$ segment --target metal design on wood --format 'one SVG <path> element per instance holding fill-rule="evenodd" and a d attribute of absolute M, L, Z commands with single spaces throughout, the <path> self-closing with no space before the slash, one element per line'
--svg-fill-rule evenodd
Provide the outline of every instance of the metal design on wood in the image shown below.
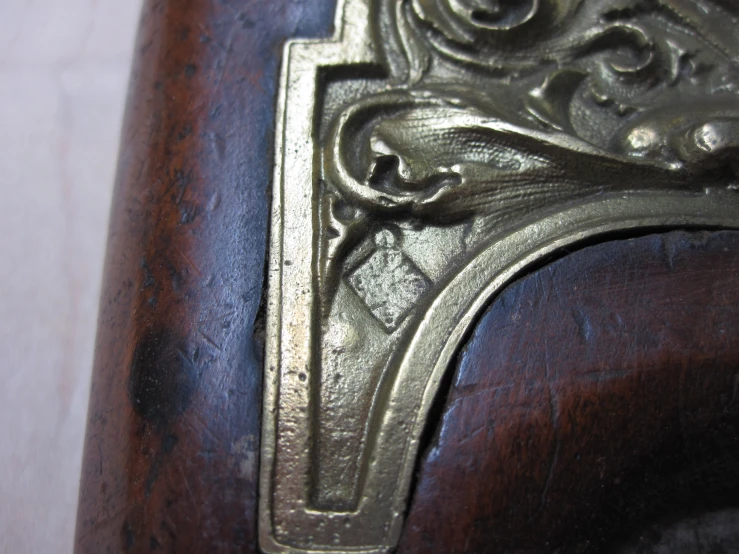
<path fill-rule="evenodd" d="M 557 250 L 601 234 L 638 228 L 677 227 L 739 227 L 739 168 L 739 8 L 725 0 L 348 0 L 339 5 L 335 38 L 329 41 L 292 41 L 286 46 L 279 102 L 272 224 L 260 510 L 261 547 L 268 552 L 388 552 L 399 537 L 420 439 L 431 403 L 459 344 L 481 310 L 507 282 Z"/>

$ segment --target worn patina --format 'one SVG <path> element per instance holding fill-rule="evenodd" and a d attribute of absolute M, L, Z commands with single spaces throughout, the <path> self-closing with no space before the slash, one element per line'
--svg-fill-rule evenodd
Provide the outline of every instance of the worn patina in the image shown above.
<path fill-rule="evenodd" d="M 280 89 L 271 236 L 260 513 L 261 548 L 269 552 L 348 551 L 385 552 L 398 543 L 419 442 L 434 397 L 456 351 L 478 315 L 503 286 L 551 254 L 594 237 L 625 230 L 684 227 L 739 228 L 739 201 L 735 157 L 739 144 L 739 7 L 722 0 L 346 0 L 338 9 L 335 37 L 329 41 L 292 41 L 286 47 Z"/>

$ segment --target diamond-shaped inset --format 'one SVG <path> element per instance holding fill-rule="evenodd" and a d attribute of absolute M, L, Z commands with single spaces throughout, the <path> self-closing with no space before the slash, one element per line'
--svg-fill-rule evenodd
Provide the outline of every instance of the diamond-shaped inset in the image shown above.
<path fill-rule="evenodd" d="M 417 302 L 429 288 L 430 281 L 392 241 L 383 241 L 378 239 L 385 238 L 385 232 L 377 237 L 378 248 L 347 278 L 351 287 L 365 303 L 372 313 L 384 326 L 389 331 L 395 330 Z"/>

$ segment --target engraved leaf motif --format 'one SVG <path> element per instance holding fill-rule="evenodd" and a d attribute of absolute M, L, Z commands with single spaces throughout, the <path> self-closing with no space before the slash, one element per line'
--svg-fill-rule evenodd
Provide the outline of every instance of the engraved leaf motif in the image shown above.
<path fill-rule="evenodd" d="M 481 111 L 459 99 L 432 95 L 396 92 L 377 95 L 362 101 L 345 112 L 336 126 L 325 156 L 327 176 L 339 191 L 360 205 L 387 211 L 406 211 L 417 216 L 451 220 L 472 213 L 509 214 L 533 205 L 574 198 L 610 189 L 667 187 L 690 188 L 688 172 L 654 157 L 641 159 L 607 152 L 569 134 L 557 131 L 542 131 L 509 122 Z"/>
<path fill-rule="evenodd" d="M 530 91 L 526 100 L 526 107 L 529 112 L 542 122 L 558 130 L 573 132 L 569 116 L 570 103 L 577 88 L 587 76 L 585 72 L 572 69 L 565 69 L 556 71 L 547 76 L 543 83 Z"/>
<path fill-rule="evenodd" d="M 537 24 L 537 32 L 545 31 L 556 26 L 576 9 L 582 0 L 413 0 L 413 9 L 418 18 L 441 34 L 447 39 L 460 44 L 470 44 L 481 41 L 511 40 L 515 36 L 530 31 L 533 23 Z"/>
<path fill-rule="evenodd" d="M 708 170 L 724 174 L 719 181 L 729 185 L 737 179 L 727 168 L 736 165 L 729 159 L 737 138 L 733 121 L 739 114 L 739 43 L 735 31 L 739 10 L 728 0 L 396 0 L 382 0 L 385 27 L 402 47 L 386 59 L 391 75 L 406 77 L 396 92 L 361 100 L 342 114 L 326 156 L 328 180 L 351 200 L 368 207 L 426 213 L 432 205 L 445 201 L 449 213 L 498 210 L 524 196 L 558 196 L 561 190 L 617 189 L 625 185 L 611 182 L 615 164 L 623 175 L 634 173 L 633 188 L 680 187 Z M 401 58 L 408 64 L 406 73 L 394 71 Z M 456 65 L 451 71 L 435 64 L 439 59 Z"/>
<path fill-rule="evenodd" d="M 378 38 L 377 42 L 379 53 L 383 57 L 390 82 L 397 83 L 416 84 L 421 79 L 431 63 L 431 55 L 419 29 L 414 25 L 406 12 L 409 8 L 407 2 L 392 0 L 377 0 L 377 9 L 375 15 L 375 32 Z"/>

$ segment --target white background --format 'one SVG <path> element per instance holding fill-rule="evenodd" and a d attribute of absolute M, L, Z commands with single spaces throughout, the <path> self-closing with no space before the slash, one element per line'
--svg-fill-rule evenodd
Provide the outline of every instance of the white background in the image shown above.
<path fill-rule="evenodd" d="M 0 0 L 0 554 L 45 554 L 68 553 L 72 550 L 82 449 L 102 265 L 119 134 L 140 4 L 140 0 Z"/>

